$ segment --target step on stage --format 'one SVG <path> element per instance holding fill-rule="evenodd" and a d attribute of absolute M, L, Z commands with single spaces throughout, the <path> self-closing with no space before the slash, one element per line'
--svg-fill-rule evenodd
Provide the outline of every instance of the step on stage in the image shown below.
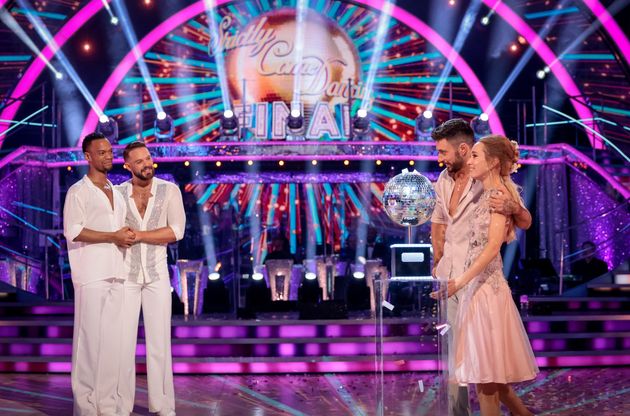
<path fill-rule="evenodd" d="M 206 316 L 189 320 L 174 316 L 171 341 L 175 374 L 315 373 L 375 372 L 377 321 L 367 315 L 333 320 L 299 320 L 297 314 L 286 313 L 279 316 L 268 314 L 252 320 L 227 319 L 223 316 Z M 540 367 L 569 367 L 630 365 L 630 300 L 625 298 L 529 298 L 529 311 L 522 317 Z M 70 371 L 72 342 L 72 305 L 68 303 L 23 304 L 17 303 L 1 303 L 0 311 L 0 372 L 33 372 L 66 373 Z M 390 317 L 383 320 L 382 335 L 383 370 L 388 372 L 437 371 L 437 346 L 435 329 L 430 320 L 417 317 Z M 144 334 L 141 326 L 137 352 L 138 372 L 144 372 Z"/>

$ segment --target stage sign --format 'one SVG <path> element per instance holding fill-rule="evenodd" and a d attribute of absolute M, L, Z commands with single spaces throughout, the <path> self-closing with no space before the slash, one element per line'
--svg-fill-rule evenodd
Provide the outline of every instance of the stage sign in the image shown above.
<path fill-rule="evenodd" d="M 305 119 L 305 138 L 312 140 L 343 140 L 349 137 L 351 120 L 360 106 L 369 110 L 374 140 L 416 140 L 414 129 L 416 117 L 426 108 L 439 81 L 446 61 L 423 36 L 392 16 L 388 21 L 381 59 L 373 60 L 381 11 L 355 3 L 339 1 L 311 1 L 308 8 L 301 13 L 294 6 L 262 0 L 226 3 L 175 26 L 144 55 L 159 96 L 168 112 L 175 120 L 175 141 L 213 141 L 219 138 L 219 117 L 228 102 L 246 128 L 245 140 L 286 140 L 286 119 L 292 107 L 300 108 Z M 122 144 L 138 139 L 140 130 L 144 139 L 153 140 L 151 101 L 138 72 L 129 74 L 123 82 L 134 87 L 118 89 L 115 100 L 110 101 L 106 113 L 118 117 Z M 449 112 L 472 116 L 480 111 L 473 95 L 454 68 L 444 79 L 443 91 L 436 105 L 435 116 L 445 118 Z M 147 117 L 136 117 L 140 99 Z M 210 15 L 214 24 L 208 24 Z"/>

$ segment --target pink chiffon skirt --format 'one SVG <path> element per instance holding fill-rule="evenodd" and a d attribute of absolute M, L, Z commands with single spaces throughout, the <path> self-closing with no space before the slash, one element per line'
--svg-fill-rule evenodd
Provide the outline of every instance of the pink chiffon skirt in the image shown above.
<path fill-rule="evenodd" d="M 497 284 L 484 283 L 473 280 L 466 288 L 458 309 L 456 331 L 455 379 L 460 384 L 481 383 L 499 383 L 504 384 L 524 381 L 534 379 L 539 371 L 528 337 L 506 281 L 502 276 Z"/>

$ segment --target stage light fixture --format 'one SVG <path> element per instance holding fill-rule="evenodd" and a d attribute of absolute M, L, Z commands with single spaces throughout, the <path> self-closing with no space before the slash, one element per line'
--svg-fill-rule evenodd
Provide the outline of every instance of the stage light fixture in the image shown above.
<path fill-rule="evenodd" d="M 474 132 L 476 137 L 480 137 L 488 135 L 491 132 L 488 120 L 488 116 L 485 112 L 480 115 L 473 118 L 470 124 Z"/>
<path fill-rule="evenodd" d="M 546 72 L 545 74 L 544 70 L 538 70 L 536 73 L 537 78 L 542 80 L 543 79 L 546 77 Z"/>
<path fill-rule="evenodd" d="M 281 160 L 278 162 L 279 166 L 284 166 L 285 162 L 282 160 Z"/>
<path fill-rule="evenodd" d="M 113 25 L 118 25 L 119 21 L 119 19 L 115 16 L 113 16 L 112 18 L 111 16 L 110 23 Z"/>
<path fill-rule="evenodd" d="M 360 256 L 357 258 L 357 262 L 353 265 L 353 269 L 352 274 L 355 279 L 364 279 L 365 277 L 365 263 L 366 263 L 365 259 Z"/>
<path fill-rule="evenodd" d="M 343 163 L 346 167 L 347 166 L 350 164 L 350 161 L 348 160 L 344 160 Z"/>
<path fill-rule="evenodd" d="M 304 277 L 305 277 L 306 280 L 315 280 L 317 277 L 316 273 L 312 272 L 307 272 Z"/>
<path fill-rule="evenodd" d="M 154 123 L 155 136 L 157 142 L 163 142 L 168 141 L 172 139 L 174 134 L 174 126 L 173 119 L 163 111 L 157 113 L 156 119 Z"/>
<path fill-rule="evenodd" d="M 298 108 L 293 108 L 290 113 L 286 120 L 286 131 L 287 135 L 286 139 L 290 141 L 293 140 L 303 140 L 305 132 L 304 118 L 301 112 Z"/>
<path fill-rule="evenodd" d="M 415 129 L 416 139 L 421 140 L 428 138 L 435 127 L 435 119 L 431 110 L 426 110 L 416 118 Z"/>
<path fill-rule="evenodd" d="M 357 112 L 357 113 L 352 122 L 352 131 L 353 139 L 358 140 L 369 140 L 370 132 L 371 130 L 370 125 L 370 121 L 367 110 L 361 107 Z"/>
<path fill-rule="evenodd" d="M 481 24 L 484 26 L 488 26 L 490 22 L 490 17 L 487 15 L 481 18 Z"/>
<path fill-rule="evenodd" d="M 103 114 L 99 117 L 99 121 L 96 127 L 95 132 L 103 134 L 111 143 L 117 143 L 118 137 L 118 127 L 117 123 L 114 119 Z"/>
<path fill-rule="evenodd" d="M 317 160 L 312 160 L 311 163 L 313 166 L 317 165 L 318 161 L 317 163 Z"/>
<path fill-rule="evenodd" d="M 221 137 L 225 139 L 229 139 L 236 140 L 238 136 L 238 127 L 239 123 L 237 118 L 232 110 L 229 109 L 224 111 L 221 117 L 220 121 L 220 125 Z"/>
<path fill-rule="evenodd" d="M 263 280 L 264 276 L 263 274 L 264 266 L 265 265 L 258 265 L 254 267 L 252 275 L 252 280 L 256 281 L 260 281 Z"/>
<path fill-rule="evenodd" d="M 220 279 L 220 273 L 216 272 L 213 272 L 208 275 L 208 279 L 211 281 L 215 281 Z"/>
<path fill-rule="evenodd" d="M 55 78 L 59 80 L 62 80 L 64 77 L 62 73 L 60 72 L 56 72 L 55 74 Z"/>
<path fill-rule="evenodd" d="M 289 116 L 287 119 L 287 126 L 291 129 L 296 130 L 301 129 L 303 125 L 303 121 L 304 121 L 302 116 L 300 110 L 296 109 L 292 109 Z"/>
<path fill-rule="evenodd" d="M 221 167 L 222 163 L 221 161 L 218 161 L 214 164 L 218 167 Z"/>

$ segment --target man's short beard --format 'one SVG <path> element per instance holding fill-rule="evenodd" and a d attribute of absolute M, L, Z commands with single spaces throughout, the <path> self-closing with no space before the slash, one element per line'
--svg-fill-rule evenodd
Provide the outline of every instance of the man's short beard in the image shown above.
<path fill-rule="evenodd" d="M 460 171 L 464 166 L 465 162 L 463 158 L 460 156 L 458 154 L 456 160 L 452 163 L 450 168 L 449 170 L 447 166 L 447 170 L 451 173 L 456 173 Z"/>
<path fill-rule="evenodd" d="M 154 172 L 153 170 L 149 170 L 150 174 L 147 176 L 143 175 L 142 172 L 143 171 L 135 172 L 134 170 L 133 175 L 137 178 L 143 180 L 148 180 L 152 178 L 154 174 Z"/>

